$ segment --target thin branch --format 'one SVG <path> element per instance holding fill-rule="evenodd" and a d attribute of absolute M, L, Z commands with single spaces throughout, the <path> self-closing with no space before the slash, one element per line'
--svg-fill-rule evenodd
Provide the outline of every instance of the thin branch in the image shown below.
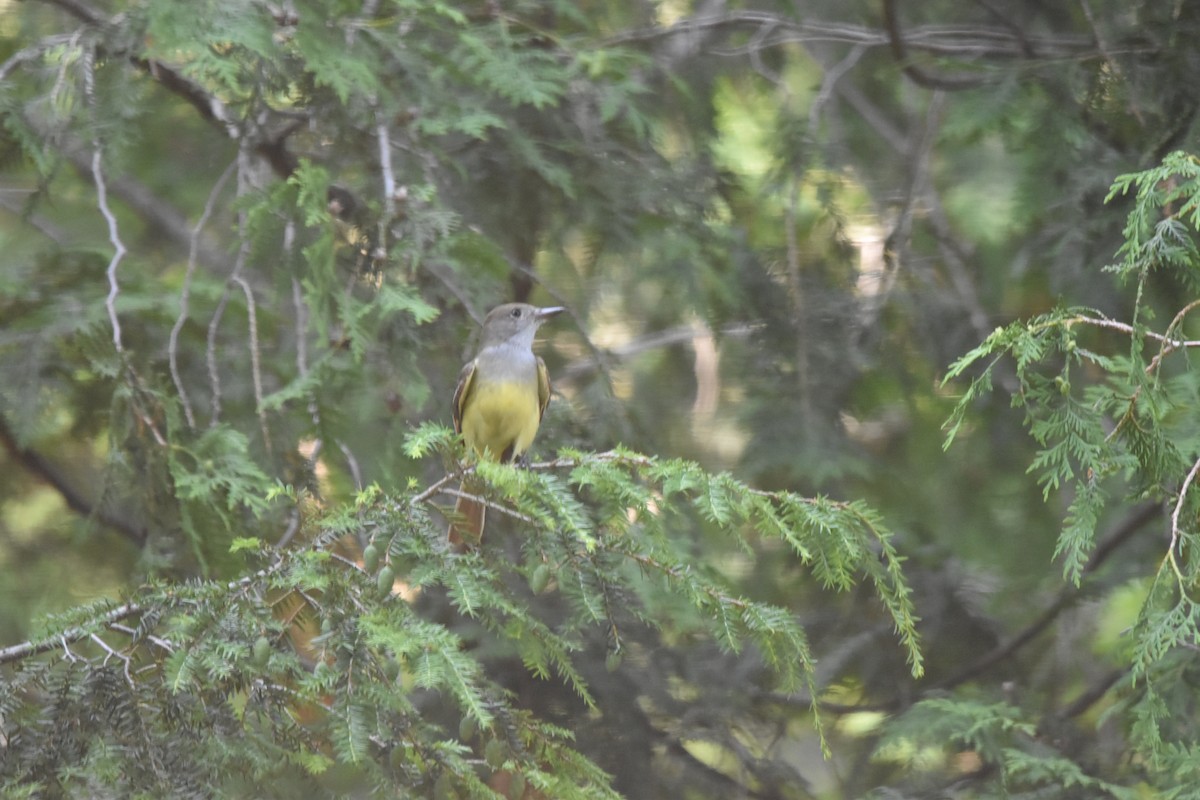
<path fill-rule="evenodd" d="M 1023 29 L 999 9 L 995 8 L 988 0 L 974 0 L 980 6 L 1005 29 L 1010 31 L 1020 45 L 1022 55 L 1029 59 L 1036 58 L 1038 54 Z"/>
<path fill-rule="evenodd" d="M 230 297 L 228 285 L 219 300 L 208 325 L 206 340 L 206 361 L 212 397 L 211 401 L 209 427 L 215 427 L 219 422 L 221 410 L 221 383 L 216 354 L 216 341 L 219 325 Z"/>
<path fill-rule="evenodd" d="M 335 442 L 345 458 L 353 480 L 355 485 L 356 490 L 361 491 L 365 486 L 362 472 L 359 463 L 352 450 L 343 442 L 339 440 Z"/>
<path fill-rule="evenodd" d="M 176 646 L 171 641 L 152 635 L 145 635 L 146 640 L 169 653 L 174 653 Z M 115 622 L 108 625 L 110 629 L 127 635 L 135 639 L 139 636 L 136 630 L 128 626 Z"/>
<path fill-rule="evenodd" d="M 145 184 L 128 175 L 106 175 L 106 186 L 108 195 L 119 200 L 152 227 L 186 251 L 192 248 L 192 226 L 183 212 Z M 60 150 L 81 176 L 88 180 L 93 180 L 90 149 L 81 143 L 67 139 Z M 205 237 L 196 244 L 196 257 L 200 264 L 216 267 L 223 265 L 226 260 L 224 253 Z M 23 121 L 45 138 L 50 136 L 50 130 L 27 116 Z"/>
<path fill-rule="evenodd" d="M 427 501 L 433 496 L 441 492 L 446 485 L 466 475 L 474 472 L 474 467 L 469 467 L 460 474 L 456 473 L 448 473 L 433 483 L 421 492 L 413 496 L 409 501 L 411 505 L 417 505 Z"/>
<path fill-rule="evenodd" d="M 809 109 L 809 129 L 815 134 L 818 128 L 820 117 L 825 106 L 832 95 L 839 80 L 851 69 L 855 66 L 868 49 L 864 44 L 856 44 L 840 61 L 828 68 L 823 68 L 823 74 L 821 86 Z"/>
<path fill-rule="evenodd" d="M 250 341 L 250 353 L 253 389 L 256 406 L 256 410 L 267 453 L 271 452 L 271 439 L 263 400 L 264 396 L 260 359 L 256 306 L 253 292 L 248 282 L 238 274 L 234 274 L 230 279 L 242 289 L 247 305 L 248 322 Z"/>
<path fill-rule="evenodd" d="M 298 375 L 303 378 L 308 374 L 307 332 L 308 326 L 308 307 L 303 294 L 303 288 L 299 279 L 294 274 L 291 281 L 293 307 L 294 311 L 294 328 L 296 340 L 296 362 Z M 284 229 L 283 250 L 285 262 L 289 263 L 294 249 L 295 226 L 294 220 L 288 219 Z"/>
<path fill-rule="evenodd" d="M 160 426 L 151 413 L 144 408 L 144 403 L 148 398 L 144 383 L 131 365 L 126 370 L 128 385 L 134 390 L 131 396 L 131 408 L 138 418 L 151 434 L 157 445 L 164 448 L 168 446 L 166 439 L 160 430 Z M 152 405 L 161 410 L 157 403 L 150 397 Z"/>
<path fill-rule="evenodd" d="M 39 641 L 28 641 L 0 649 L 0 664 L 9 663 L 56 649 L 61 645 L 66 650 L 69 642 L 74 642 L 90 636 L 95 628 L 102 627 L 143 612 L 143 607 L 135 603 L 127 603 L 110 610 L 102 615 L 89 626 L 80 626 L 66 630 L 55 636 Z"/>
<path fill-rule="evenodd" d="M 147 536 L 145 532 L 126 519 L 98 508 L 79 491 L 54 464 L 37 452 L 20 444 L 5 418 L 0 415 L 0 443 L 14 460 L 54 489 L 62 498 L 68 508 L 86 518 L 95 520 L 119 533 L 138 546 L 145 543 Z"/>
<path fill-rule="evenodd" d="M 913 174 L 908 195 L 910 203 L 919 199 L 925 210 L 956 297 L 967 313 L 968 322 L 979 338 L 984 338 L 988 332 L 988 317 L 970 275 L 966 250 L 954 236 L 953 227 L 943 207 L 937 191 L 929 180 L 915 181 L 922 171 L 917 169 Z M 875 132 L 882 140 L 898 154 L 907 158 L 911 157 L 911 139 L 850 82 L 840 81 L 833 88 Z M 931 103 L 931 111 L 936 111 L 936 103 Z"/>
<path fill-rule="evenodd" d="M 912 168 L 900 213 L 884 244 L 884 260 L 893 281 L 901 265 L 908 261 L 905 257 L 912 235 L 914 219 L 918 210 L 923 211 L 935 235 L 944 268 L 960 305 L 966 312 L 968 321 L 979 339 L 987 335 L 988 315 L 979 297 L 968 263 L 969 258 L 954 235 L 951 224 L 942 207 L 939 196 L 930 175 L 931 160 L 946 94 L 938 89 L 932 93 L 925 117 L 925 121 L 905 158 Z"/>
<path fill-rule="evenodd" d="M 90 633 L 87 637 L 107 653 L 102 664 L 106 665 L 110 659 L 114 657 L 123 662 L 123 673 L 128 684 L 131 688 L 134 687 L 134 682 L 129 670 L 130 666 L 130 658 L 126 655 L 117 652 L 95 633 Z"/>
<path fill-rule="evenodd" d="M 612 361 L 620 361 L 651 350 L 682 344 L 689 344 L 695 340 L 698 334 L 697 328 L 692 325 L 681 325 L 650 333 L 619 346 L 601 349 L 599 354 L 580 357 L 559 369 L 553 377 L 556 384 L 560 382 L 572 382 Z M 721 337 L 742 338 L 750 336 L 761 328 L 760 324 L 738 323 L 731 323 L 719 329 L 718 333 Z"/>
<path fill-rule="evenodd" d="M 1086 315 L 1080 315 L 1066 320 L 1057 320 L 1054 324 L 1064 323 L 1068 325 L 1081 322 L 1104 328 L 1120 331 L 1131 336 L 1139 332 L 1144 336 L 1154 340 L 1170 347 L 1172 351 L 1187 348 L 1200 347 L 1200 340 L 1193 340 L 1177 339 L 1149 330 L 1139 331 L 1132 325 L 1103 317 L 1094 317 Z"/>
<path fill-rule="evenodd" d="M 1075 587 L 1068 587 L 1063 589 L 1053 603 L 1048 607 L 1032 622 L 1005 643 L 988 652 L 958 672 L 933 686 L 929 691 L 953 688 L 972 679 L 1011 656 L 1042 633 L 1080 594 L 1081 590 Z M 1132 512 L 1098 544 L 1081 572 L 1081 576 L 1094 572 L 1123 544 L 1145 525 L 1161 513 L 1160 506 L 1153 504 L 1145 504 Z"/>
<path fill-rule="evenodd" d="M 287 523 L 284 532 L 274 546 L 275 550 L 282 550 L 286 548 L 300 528 L 301 514 L 297 508 L 293 508 L 289 514 Z"/>
<path fill-rule="evenodd" d="M 537 521 L 533 518 L 484 496 L 449 487 L 443 486 L 441 493 L 460 499 L 464 499 L 478 503 L 505 515 L 531 525 Z"/>
<path fill-rule="evenodd" d="M 230 298 L 230 287 L 240 274 L 245 262 L 249 249 L 249 242 L 245 231 L 246 216 L 243 210 L 238 216 L 240 246 L 226 286 L 209 322 L 206 341 L 206 360 L 212 394 L 212 402 L 209 426 L 213 427 L 218 424 L 221 410 L 221 385 L 220 374 L 217 362 L 217 332 Z M 237 197 L 242 197 L 247 190 L 248 173 L 250 168 L 246 148 L 244 145 L 239 151 L 237 161 Z"/>
<path fill-rule="evenodd" d="M 44 37 L 36 43 L 20 50 L 13 54 L 0 65 L 0 83 L 4 82 L 12 70 L 23 63 L 40 57 L 47 51 L 75 42 L 80 35 L 78 31 L 73 33 L 52 35 Z"/>
<path fill-rule="evenodd" d="M 74 627 L 43 640 L 37 641 L 32 640 L 0 649 L 0 664 L 9 663 L 53 650 L 61 646 L 67 657 L 73 660 L 78 659 L 70 651 L 69 644 L 89 637 L 99 628 L 112 626 L 116 623 L 147 610 L 145 606 L 134 602 L 129 602 L 109 610 L 87 624 Z M 269 577 L 283 568 L 288 562 L 281 557 L 270 566 L 224 584 L 230 592 L 247 589 L 256 581 Z M 122 625 L 119 629 L 125 632 L 126 628 Z"/>
<path fill-rule="evenodd" d="M 376 251 L 371 256 L 377 260 L 384 260 L 387 255 L 387 231 L 395 217 L 397 186 L 391 158 L 391 147 L 388 126 L 383 114 L 377 111 L 376 135 L 378 143 L 380 167 L 383 180 L 383 213 L 380 218 Z"/>
<path fill-rule="evenodd" d="M 1181 347 L 1186 347 L 1188 343 L 1177 343 L 1164 339 L 1161 343 L 1160 352 L 1154 356 L 1144 371 L 1149 374 L 1158 369 L 1163 359 Z M 1186 315 L 1200 306 L 1200 299 L 1192 301 L 1179 310 L 1165 330 L 1165 335 L 1169 335 L 1179 327 Z"/>
<path fill-rule="evenodd" d="M 1176 551 L 1181 535 L 1179 519 L 1183 509 L 1188 492 L 1200 469 L 1200 459 L 1197 459 L 1190 469 L 1180 490 L 1171 515 L 1171 532 L 1168 555 L 1169 560 L 1177 576 L 1182 582 L 1183 578 L 1178 565 L 1176 555 Z"/>
<path fill-rule="evenodd" d="M 891 49 L 896 60 L 900 65 L 906 76 L 915 83 L 925 88 L 946 91 L 955 91 L 978 88 L 987 82 L 987 77 L 976 75 L 945 75 L 929 72 L 912 62 L 908 54 L 908 47 L 900 24 L 896 7 L 896 0 L 883 0 L 884 17 Z"/>
<path fill-rule="evenodd" d="M 98 133 L 93 137 L 92 150 L 91 171 L 97 191 L 97 198 L 99 210 L 107 222 L 110 243 L 115 250 L 106 270 L 106 275 L 109 289 L 106 297 L 105 304 L 112 330 L 112 339 L 115 350 L 119 353 L 123 352 L 121 329 L 115 306 L 119 291 L 117 269 L 127 252 L 126 248 L 121 239 L 116 218 L 108 204 L 107 191 L 102 165 L 102 148 Z M 84 76 L 85 96 L 93 110 L 94 116 L 95 102 L 94 48 L 85 52 L 83 72 Z M 93 120 L 94 127 L 97 121 Z"/>
<path fill-rule="evenodd" d="M 1086 689 L 1077 697 L 1068 703 L 1053 716 L 1059 719 L 1068 719 L 1077 717 L 1084 713 L 1107 694 L 1109 690 L 1129 672 L 1129 668 L 1117 668 L 1110 671 L 1103 676 L 1094 684 Z"/>
<path fill-rule="evenodd" d="M 189 428 L 195 428 L 195 420 L 190 399 L 179 372 L 177 360 L 178 337 L 188 317 L 191 285 L 197 263 L 197 254 L 201 232 L 215 209 L 216 202 L 230 176 L 234 173 L 237 164 L 234 160 L 223 172 L 211 190 L 201 215 L 191 233 L 188 260 L 180 296 L 180 312 L 170 333 L 168 349 L 170 371 L 183 407 Z"/>
<path fill-rule="evenodd" d="M 768 46 L 786 43 L 834 42 L 872 47 L 890 46 L 888 31 L 858 25 L 809 19 L 799 20 L 764 11 L 742 10 L 725 14 L 704 15 L 686 18 L 668 27 L 657 26 L 626 31 L 600 41 L 605 46 L 651 41 L 680 36 L 693 36 L 699 31 L 771 26 L 787 34 L 787 38 L 780 37 L 763 43 Z M 1001 28 L 982 25 L 924 25 L 906 31 L 904 41 L 907 48 L 939 55 L 981 58 L 1015 58 L 1025 56 L 1033 46 L 1043 58 L 1091 57 L 1097 54 L 1091 37 L 1079 35 L 1016 36 L 1007 25 Z"/>

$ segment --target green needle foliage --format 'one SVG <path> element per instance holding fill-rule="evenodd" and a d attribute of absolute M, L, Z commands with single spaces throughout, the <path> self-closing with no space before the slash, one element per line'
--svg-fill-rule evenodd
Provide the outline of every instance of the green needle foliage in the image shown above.
<path fill-rule="evenodd" d="M 1167 509 L 1168 535 L 1129 639 L 1126 693 L 1116 708 L 1130 723 L 1130 740 L 1167 786 L 1178 784 L 1166 797 L 1200 797 L 1200 765 L 1195 752 L 1195 699 L 1185 686 L 1200 628 L 1196 586 L 1200 584 L 1200 497 L 1197 492 L 1200 445 L 1200 378 L 1189 352 L 1198 345 L 1189 316 L 1200 304 L 1194 297 L 1200 289 L 1200 159 L 1177 151 L 1156 167 L 1117 178 L 1107 200 L 1134 195 L 1117 261 L 1107 271 L 1134 284 L 1134 302 L 1128 322 L 1112 319 L 1091 308 L 1064 308 L 1001 328 L 950 367 L 946 380 L 971 377 L 947 424 L 947 448 L 964 431 L 978 398 L 993 389 L 997 372 L 1010 368 L 1016 382 L 1011 404 L 1024 412 L 1024 424 L 1039 448 L 1029 467 L 1047 498 L 1061 493 L 1069 499 L 1054 555 L 1062 560 L 1065 577 L 1078 586 L 1088 572 L 1099 521 L 1111 500 L 1152 501 Z M 1071 762 L 1037 757 L 1028 740 L 1024 749 L 990 753 L 989 760 L 1002 765 L 1007 777 L 1038 778 L 1035 785 L 1090 786 Z M 1164 326 L 1146 301 L 1151 283 L 1166 276 L 1187 289 Z M 951 728 L 963 734 L 989 724 L 993 711 L 951 703 L 950 710 L 964 719 Z M 1092 787 L 1120 797 L 1130 795 L 1113 786 Z M 908 718 L 896 730 L 920 725 Z"/>
<path fill-rule="evenodd" d="M 372 488 L 352 503 L 306 521 L 310 544 L 284 553 L 244 538 L 233 546 L 248 562 L 247 575 L 232 582 L 210 580 L 146 585 L 121 608 L 90 607 L 49 620 L 32 644 L 0 654 L 14 666 L 0 702 L 9 739 L 3 777 L 9 789 L 27 792 L 93 791 L 114 796 L 212 794 L 236 796 L 252 784 L 260 796 L 294 796 L 307 785 L 433 794 L 436 785 L 464 796 L 494 797 L 484 778 L 497 771 L 521 776 L 527 785 L 556 798 L 616 797 L 603 770 L 575 748 L 571 732 L 532 715 L 489 671 L 488 663 L 511 656 L 539 680 L 564 684 L 588 710 L 605 711 L 591 691 L 586 663 L 600 641 L 614 670 L 630 648 L 625 632 L 652 630 L 665 639 L 706 637 L 731 654 L 752 649 L 766 668 L 763 689 L 816 699 L 815 665 L 804 630 L 790 610 L 738 594 L 717 574 L 692 562 L 679 534 L 686 507 L 737 538 L 779 540 L 812 571 L 813 578 L 841 591 L 868 577 L 889 613 L 915 674 L 922 669 L 913 612 L 889 534 L 866 506 L 756 491 L 726 475 L 710 475 L 694 464 L 621 450 L 598 454 L 571 452 L 528 468 L 479 464 L 494 518 L 507 513 L 519 538 L 518 559 L 497 545 L 458 555 L 446 547 L 444 522 L 429 513 L 433 490 L 391 496 Z M 424 596 L 436 596 L 478 627 L 465 633 L 420 613 Z M 405 445 L 418 458 L 451 441 L 451 432 L 424 425 Z M 348 535 L 383 553 L 375 574 L 338 552 Z M 502 763 L 481 765 L 479 742 L 502 742 Z M 548 567 L 550 579 L 533 590 L 538 572 Z"/>

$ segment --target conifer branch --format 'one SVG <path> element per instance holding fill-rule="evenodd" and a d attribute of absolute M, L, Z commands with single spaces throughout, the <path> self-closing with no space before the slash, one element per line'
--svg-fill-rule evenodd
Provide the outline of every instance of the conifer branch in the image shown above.
<path fill-rule="evenodd" d="M 65 647 L 69 644 L 91 636 L 95 628 L 99 628 L 142 613 L 143 607 L 136 603 L 127 603 L 110 610 L 99 617 L 89 625 L 74 627 L 54 636 L 37 641 L 32 640 L 0 649 L 0 664 L 10 663 L 54 650 L 61 646 Z"/>
<path fill-rule="evenodd" d="M 536 523 L 535 519 L 500 503 L 485 496 L 464 491 L 447 486 L 443 486 L 440 490 L 441 493 L 457 498 L 476 502 L 512 518 L 528 524 Z"/>

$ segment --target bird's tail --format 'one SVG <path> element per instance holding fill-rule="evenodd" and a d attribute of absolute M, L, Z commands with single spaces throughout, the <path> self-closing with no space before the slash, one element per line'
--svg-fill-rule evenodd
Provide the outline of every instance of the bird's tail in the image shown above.
<path fill-rule="evenodd" d="M 460 495 L 456 502 L 447 534 L 448 540 L 452 548 L 460 552 L 478 547 L 481 542 L 485 524 L 486 506 L 481 502 L 461 495 L 477 493 L 478 488 L 465 481 L 460 486 Z"/>

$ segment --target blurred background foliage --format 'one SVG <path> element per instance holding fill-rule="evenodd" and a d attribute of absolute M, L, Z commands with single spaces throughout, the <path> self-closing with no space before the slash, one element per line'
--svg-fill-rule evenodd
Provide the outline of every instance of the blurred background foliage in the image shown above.
<path fill-rule="evenodd" d="M 1070 492 L 1044 494 L 1029 469 L 1038 449 L 1009 398 L 1019 386 L 1011 365 L 995 368 L 996 391 L 973 402 L 954 446 L 943 450 L 944 424 L 965 384 L 943 381 L 948 366 L 1000 327 L 1069 304 L 1130 321 L 1136 299 L 1165 325 L 1195 292 L 1168 269 L 1131 283 L 1102 270 L 1116 260 L 1132 198 L 1105 199 L 1114 178 L 1197 148 L 1200 6 L 1179 0 L 944 2 L 797 0 L 793 3 L 320 0 L 261 2 L 139 0 L 0 0 L 0 441 L 0 643 L 35 637 L 41 617 L 101 598 L 121 599 L 149 579 L 237 578 L 243 562 L 229 551 L 235 537 L 292 538 L 307 512 L 266 494 L 275 485 L 307 488 L 322 509 L 342 506 L 371 483 L 388 492 L 436 480 L 445 464 L 405 455 L 403 436 L 422 421 L 449 422 L 449 394 L 483 312 L 510 299 L 567 306 L 540 344 L 558 390 L 535 449 L 631 447 L 643 453 L 691 459 L 760 488 L 867 501 L 894 531 L 921 624 L 926 676 L 915 682 L 887 617 L 871 592 L 829 593 L 775 540 L 737 537 L 697 515 L 689 532 L 694 559 L 716 569 L 739 593 L 791 609 L 809 632 L 833 756 L 821 760 L 807 702 L 751 691 L 748 667 L 704 642 L 672 642 L 654 668 L 596 681 L 610 722 L 642 731 L 605 753 L 605 725 L 580 722 L 580 742 L 633 798 L 684 785 L 696 797 L 990 796 L 1029 790 L 1080 798 L 1140 785 L 1140 796 L 1172 796 L 1134 748 L 1118 690 L 1129 673 L 1125 640 L 1168 542 L 1160 497 L 1110 503 L 1097 528 L 1105 547 L 1077 590 L 1065 582 L 1054 552 Z M 997 736 L 1034 741 L 1050 780 L 1004 756 L 996 740 L 954 734 L 985 716 Z M 1128 340 L 1113 330 L 1081 331 L 1081 347 L 1120 355 Z M 517 666 L 508 685 L 562 704 Z M 804 777 L 802 782 L 763 779 L 773 761 Z M 672 709 L 657 707 L 653 681 L 672 681 Z"/>

